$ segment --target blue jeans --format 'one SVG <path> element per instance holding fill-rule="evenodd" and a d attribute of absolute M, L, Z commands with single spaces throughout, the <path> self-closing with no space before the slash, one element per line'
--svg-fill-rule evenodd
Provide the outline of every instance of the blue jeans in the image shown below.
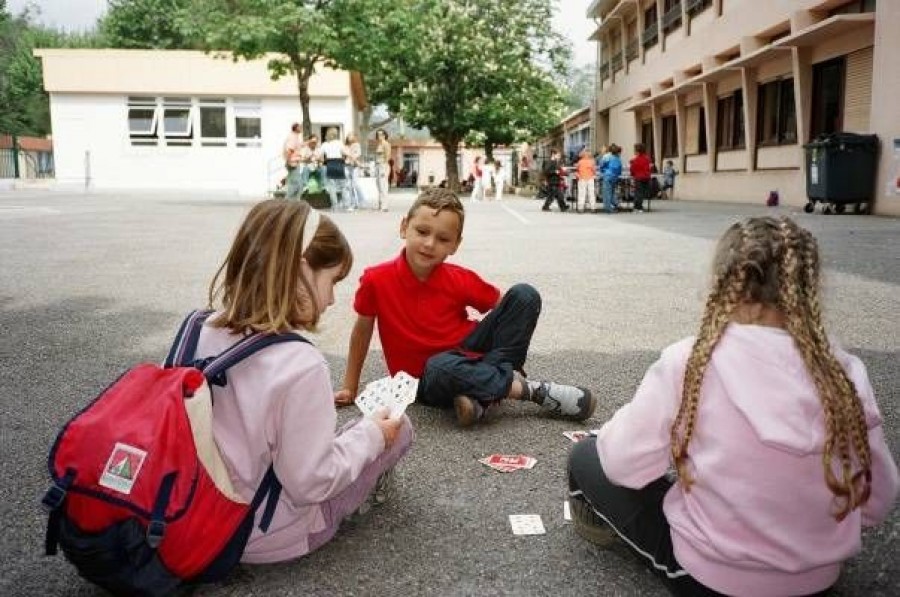
<path fill-rule="evenodd" d="M 326 191 L 328 192 L 332 209 L 345 209 L 349 207 L 350 201 L 349 182 L 346 177 L 340 178 L 331 178 L 326 175 L 325 183 Z M 338 193 L 340 193 L 340 199 L 338 199 Z"/>
<path fill-rule="evenodd" d="M 365 204 L 365 197 L 358 178 L 361 168 L 357 166 L 348 166 L 347 170 L 349 174 L 349 183 L 351 203 L 350 207 L 354 209 L 359 209 Z"/>
<path fill-rule="evenodd" d="M 417 401 L 427 405 L 443 408 L 452 407 L 454 396 L 463 395 L 484 402 L 500 400 L 508 396 L 513 380 L 514 371 L 521 371 L 524 365 L 532 336 L 541 310 L 541 297 L 535 288 L 527 284 L 516 284 L 509 289 L 500 302 L 473 330 L 463 341 L 460 349 L 438 353 L 429 358 L 418 387 Z"/>
<path fill-rule="evenodd" d="M 286 198 L 291 199 L 299 198 L 302 194 L 304 183 L 301 182 L 303 168 L 298 166 L 293 168 L 288 171 L 285 193 L 286 193 Z"/>
<path fill-rule="evenodd" d="M 617 183 L 617 179 L 611 179 L 603 178 L 603 208 L 606 213 L 611 213 L 618 204 L 615 197 L 615 191 Z"/>

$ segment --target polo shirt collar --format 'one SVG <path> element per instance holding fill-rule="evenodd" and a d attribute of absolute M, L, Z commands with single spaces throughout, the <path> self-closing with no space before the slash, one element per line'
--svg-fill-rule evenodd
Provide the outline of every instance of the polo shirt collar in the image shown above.
<path fill-rule="evenodd" d="M 394 264 L 402 285 L 405 289 L 414 290 L 422 286 L 431 286 L 437 280 L 439 273 L 443 269 L 441 264 L 436 267 L 426 281 L 420 281 L 411 270 L 406 258 L 406 250 L 404 246 L 398 257 L 394 260 Z"/>

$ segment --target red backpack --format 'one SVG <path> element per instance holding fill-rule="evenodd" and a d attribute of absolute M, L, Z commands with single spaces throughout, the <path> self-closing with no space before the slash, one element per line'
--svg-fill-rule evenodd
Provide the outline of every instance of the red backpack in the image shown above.
<path fill-rule="evenodd" d="M 118 595 L 167 595 L 185 583 L 213 582 L 222 579 L 238 563 L 249 538 L 260 504 L 267 502 L 258 526 L 264 531 L 269 527 L 282 488 L 271 465 L 250 503 L 245 503 L 234 492 L 211 433 L 211 387 L 227 385 L 226 370 L 271 344 L 307 340 L 295 333 L 247 336 L 217 356 L 199 361 L 193 361 L 201 328 L 210 311 L 195 311 L 184 320 L 163 367 L 143 363 L 128 370 L 62 428 L 51 450 L 48 463 L 53 484 L 42 500 L 49 513 L 46 544 L 46 555 L 55 555 L 58 545 L 82 577 Z"/>

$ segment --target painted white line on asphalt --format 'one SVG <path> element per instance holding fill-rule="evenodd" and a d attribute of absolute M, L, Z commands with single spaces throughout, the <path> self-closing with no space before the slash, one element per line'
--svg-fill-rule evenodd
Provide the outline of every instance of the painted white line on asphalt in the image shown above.
<path fill-rule="evenodd" d="M 526 225 L 530 225 L 531 223 L 530 221 L 518 212 L 505 205 L 501 205 L 502 209 L 503 209 L 508 213 L 517 219 L 521 222 Z"/>

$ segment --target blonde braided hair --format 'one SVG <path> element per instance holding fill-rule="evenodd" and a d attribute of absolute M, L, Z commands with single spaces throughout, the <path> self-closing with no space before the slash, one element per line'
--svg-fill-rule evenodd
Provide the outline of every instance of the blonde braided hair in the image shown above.
<path fill-rule="evenodd" d="M 687 492 L 694 481 L 687 470 L 688 447 L 693 432 L 703 378 L 713 350 L 720 339 L 736 308 L 742 304 L 759 304 L 777 309 L 783 315 L 787 330 L 791 335 L 816 386 L 824 410 L 826 433 L 823 460 L 825 483 L 835 496 L 834 516 L 838 521 L 867 500 L 870 492 L 871 466 L 867 429 L 862 405 L 855 387 L 833 353 L 822 323 L 819 295 L 820 268 L 817 245 L 813 236 L 788 218 L 760 217 L 732 225 L 719 241 L 716 253 L 712 289 L 706 303 L 699 333 L 687 362 L 681 403 L 671 431 L 671 449 L 678 476 Z M 840 466 L 835 470 L 835 458 Z"/>

